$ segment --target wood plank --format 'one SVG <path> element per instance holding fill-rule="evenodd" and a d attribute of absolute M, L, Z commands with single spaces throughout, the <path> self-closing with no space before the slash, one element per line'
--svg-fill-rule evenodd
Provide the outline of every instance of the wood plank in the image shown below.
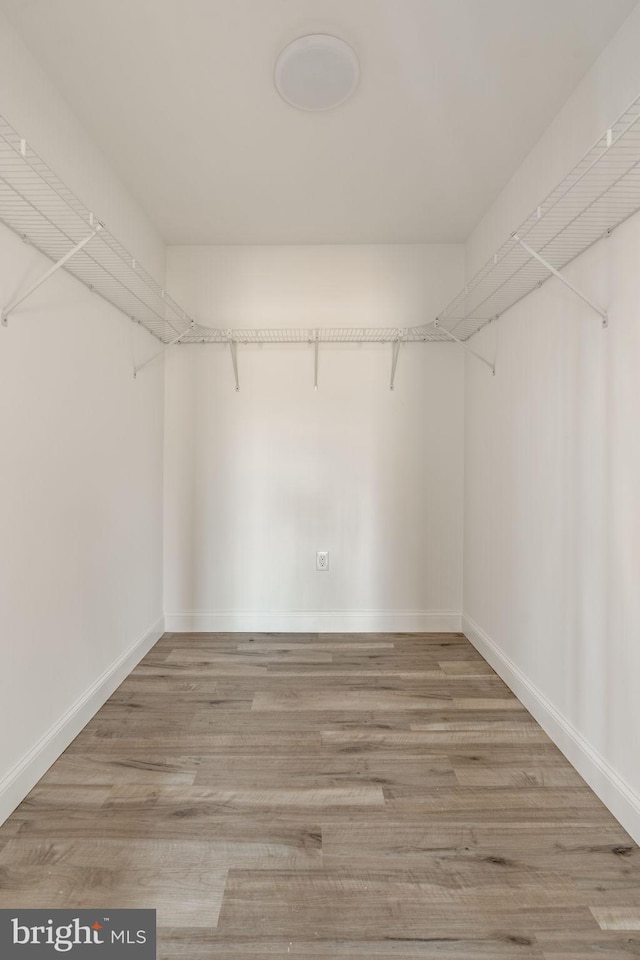
<path fill-rule="evenodd" d="M 285 871 L 252 871 L 231 869 L 228 875 L 219 921 L 219 932 L 230 938 L 249 927 L 259 925 L 265 937 L 300 937 L 311 928 L 319 938 L 361 939 L 404 936 L 408 938 L 463 937 L 495 936 L 498 930 L 503 937 L 535 936 L 535 931 L 558 928 L 562 923 L 599 929 L 587 906 L 574 904 L 582 897 L 563 888 L 561 880 L 550 883 L 543 877 L 540 883 L 518 889 L 506 884 L 489 888 L 453 889 L 414 879 L 410 876 L 398 877 L 373 872 L 365 873 L 319 871 L 300 873 Z M 557 905 L 559 894 L 567 902 L 561 911 Z"/>
<path fill-rule="evenodd" d="M 640 906 L 599 906 L 597 907 L 591 907 L 591 912 L 602 930 L 621 930 L 640 931 Z"/>
<path fill-rule="evenodd" d="M 278 641 L 259 641 L 237 644 L 237 651 L 247 653 L 253 650 L 262 652 L 277 653 L 292 653 L 297 655 L 301 653 L 312 652 L 339 653 L 346 651 L 360 653 L 366 653 L 370 651 L 390 650 L 394 649 L 394 643 L 372 641 L 352 642 L 346 641 L 320 641 L 307 643 L 302 646 L 296 642 Z"/>
<path fill-rule="evenodd" d="M 535 766 L 484 766 L 479 768 L 477 765 L 465 767 L 461 767 L 456 765 L 454 769 L 457 782 L 462 786 L 478 787 L 529 786 L 547 786 L 551 787 L 574 786 L 581 786 L 584 782 L 578 773 L 571 768 L 564 765 L 556 765 L 547 767 Z"/>
<path fill-rule="evenodd" d="M 591 957 L 601 960 L 629 960 L 640 955 L 638 937 L 631 932 L 601 931 L 595 933 L 590 931 L 588 935 L 574 930 L 567 931 L 541 931 L 536 936 L 536 943 L 542 951 L 543 960 L 584 960 Z"/>
<path fill-rule="evenodd" d="M 156 804 L 189 805 L 194 808 L 202 807 L 247 808 L 264 807 L 272 809 L 283 807 L 316 807 L 326 810 L 336 807 L 351 807 L 364 808 L 384 806 L 383 788 L 378 784 L 356 784 L 345 786 L 290 787 L 284 786 L 268 788 L 262 785 L 255 789 L 207 786 L 199 785 L 191 788 L 171 787 L 151 787 L 129 784 L 113 788 L 104 804 L 106 808 L 119 803 L 141 803 L 146 807 L 151 803 Z"/>
<path fill-rule="evenodd" d="M 368 711 L 377 710 L 414 710 L 432 708 L 441 708 L 443 702 L 449 699 L 444 693 L 436 698 L 394 691 L 386 692 L 371 690 L 361 690 L 317 689 L 302 691 L 293 689 L 275 693 L 259 690 L 253 700 L 252 709 L 256 711 L 279 710 L 303 710 L 307 711 L 340 710 Z"/>
<path fill-rule="evenodd" d="M 526 710 L 520 701 L 514 696 L 502 699 L 494 698 L 480 698 L 460 697 L 454 698 L 453 703 L 454 708 L 460 710 Z"/>
<path fill-rule="evenodd" d="M 162 960 L 251 960 L 264 957 L 276 960 L 378 960 L 519 960 L 544 960 L 542 951 L 530 937 L 506 937 L 502 939 L 443 938 L 387 938 L 379 940 L 332 940 L 328 939 L 300 940 L 263 939 L 259 942 L 242 937 L 232 940 L 222 936 L 219 931 L 208 931 L 201 928 L 161 928 L 158 932 L 163 949 Z"/>
<path fill-rule="evenodd" d="M 419 790 L 426 786 L 454 786 L 456 781 L 451 764 L 447 757 L 425 758 L 417 761 L 400 758 L 389 758 L 341 756 L 325 756 L 265 757 L 258 754 L 252 758 L 224 757 L 202 760 L 196 779 L 196 785 L 224 785 L 228 787 L 273 787 L 284 782 L 289 787 L 310 789 L 345 784 L 373 783 L 385 787 L 413 787 Z"/>
<path fill-rule="evenodd" d="M 381 746 L 399 750 L 406 749 L 415 750 L 462 745 L 469 746 L 487 744 L 494 746 L 501 744 L 531 744 L 544 743 L 547 738 L 542 729 L 502 729 L 492 732 L 485 729 L 477 730 L 447 730 L 415 729 L 416 724 L 412 724 L 412 729 L 408 731 L 344 730 L 330 730 L 321 732 L 322 742 L 325 747 L 332 747 L 339 751 L 375 749 Z"/>
<path fill-rule="evenodd" d="M 65 753 L 42 778 L 39 785 L 72 784 L 113 785 L 122 783 L 157 784 L 193 784 L 201 762 L 199 757 L 166 754 L 168 753 L 148 754 L 143 757 L 127 757 L 126 752 L 116 758 L 88 753 Z"/>
<path fill-rule="evenodd" d="M 216 926 L 226 878 L 226 868 L 216 865 L 213 852 L 206 841 L 141 841 L 132 838 L 125 843 L 109 840 L 42 841 L 19 838 L 8 843 L 0 853 L 0 907 L 76 908 L 80 909 L 97 907 L 158 909 L 158 922 L 166 924 L 200 924 Z"/>
<path fill-rule="evenodd" d="M 439 661 L 439 666 L 441 670 L 445 675 L 458 677 L 465 676 L 491 676 L 493 672 L 490 666 L 485 661 L 467 660 L 455 660 L 451 661 Z"/>

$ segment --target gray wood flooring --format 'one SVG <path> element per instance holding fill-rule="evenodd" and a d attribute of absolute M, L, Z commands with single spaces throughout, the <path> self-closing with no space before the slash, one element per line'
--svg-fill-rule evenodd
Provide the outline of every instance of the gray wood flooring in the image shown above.
<path fill-rule="evenodd" d="M 461 634 L 334 635 L 166 634 L 126 680 L 0 830 L 0 907 L 152 907 L 158 910 L 160 960 L 232 960 L 257 957 L 318 960 L 515 960 L 519 958 L 625 960 L 640 956 L 640 853 L 634 844 L 513 695 Z"/>

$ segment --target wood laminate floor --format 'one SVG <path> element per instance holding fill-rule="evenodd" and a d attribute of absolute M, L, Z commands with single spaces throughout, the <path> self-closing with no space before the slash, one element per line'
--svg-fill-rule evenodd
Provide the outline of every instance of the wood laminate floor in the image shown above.
<path fill-rule="evenodd" d="M 0 830 L 0 907 L 152 907 L 158 910 L 160 960 L 234 960 L 257 957 L 315 960 L 516 960 L 520 958 L 625 960 L 640 956 L 640 855 L 636 846 L 511 693 L 462 635 L 336 635 L 165 634 Z"/>

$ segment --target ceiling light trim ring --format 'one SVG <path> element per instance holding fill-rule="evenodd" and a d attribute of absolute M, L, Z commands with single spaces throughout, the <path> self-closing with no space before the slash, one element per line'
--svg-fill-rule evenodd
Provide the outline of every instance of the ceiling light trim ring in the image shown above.
<path fill-rule="evenodd" d="M 281 98 L 290 106 L 308 112 L 322 112 L 336 108 L 347 101 L 354 94 L 360 79 L 360 68 L 358 59 L 352 47 L 342 39 L 328 34 L 310 34 L 298 38 L 286 46 L 280 53 L 276 61 L 274 71 L 274 83 Z"/>

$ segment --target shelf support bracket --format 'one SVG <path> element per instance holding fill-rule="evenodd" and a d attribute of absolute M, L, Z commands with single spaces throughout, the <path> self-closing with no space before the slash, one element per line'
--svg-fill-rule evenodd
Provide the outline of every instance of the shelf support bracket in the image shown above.
<path fill-rule="evenodd" d="M 96 224 L 95 228 L 91 233 L 78 243 L 66 254 L 61 259 L 57 261 L 33 284 L 22 294 L 16 298 L 3 308 L 1 314 L 1 322 L 2 326 L 8 326 L 8 317 L 16 308 L 61 268 L 91 240 L 95 237 L 101 228 L 102 224 Z"/>
<path fill-rule="evenodd" d="M 319 352 L 319 332 L 316 328 L 314 339 L 314 390 L 317 391 L 318 389 L 318 374 Z"/>
<path fill-rule="evenodd" d="M 194 322 L 192 321 L 189 330 L 184 331 L 172 340 L 168 342 L 165 346 L 139 365 L 134 367 L 134 380 L 140 371 L 165 353 L 172 347 L 180 342 L 188 334 L 193 332 Z"/>
<path fill-rule="evenodd" d="M 238 361 L 237 360 L 237 343 L 234 339 L 229 339 L 233 369 L 235 382 L 235 391 L 239 392 L 240 387 L 239 386 Z"/>
<path fill-rule="evenodd" d="M 395 378 L 400 346 L 401 342 L 400 331 L 397 339 L 392 344 L 392 359 L 390 383 L 390 390 L 393 392 L 395 384 Z"/>
<path fill-rule="evenodd" d="M 463 347 L 464 350 L 488 367 L 491 371 L 493 376 L 495 376 L 495 364 L 493 364 L 480 354 L 469 347 L 465 341 L 461 340 L 444 327 L 442 327 L 436 322 L 437 329 L 443 333 L 453 341 Z"/>
<path fill-rule="evenodd" d="M 607 312 L 603 310 L 584 294 L 537 252 L 516 234 L 514 234 L 514 238 L 526 252 L 540 263 L 554 276 L 559 280 L 595 312 L 601 317 L 603 329 L 608 327 L 608 317 Z"/>

